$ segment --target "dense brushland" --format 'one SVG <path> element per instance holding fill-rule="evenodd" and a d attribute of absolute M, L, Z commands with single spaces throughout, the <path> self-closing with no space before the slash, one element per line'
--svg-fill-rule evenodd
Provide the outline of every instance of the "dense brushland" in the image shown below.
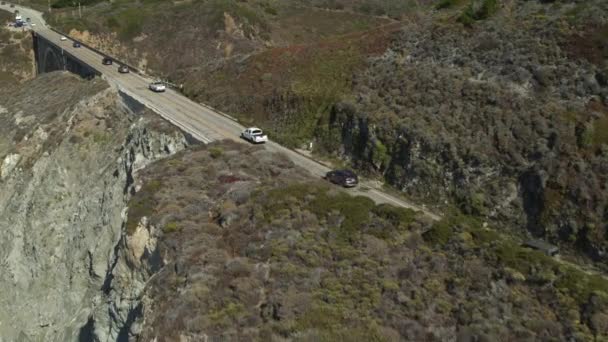
<path fill-rule="evenodd" d="M 68 2 L 57 1 L 48 21 L 155 74 L 185 85 L 185 95 L 213 104 L 247 122 L 259 124 L 284 143 L 295 147 L 314 139 L 316 153 L 344 160 L 368 175 L 382 177 L 399 190 L 444 209 L 444 220 L 435 223 L 412 211 L 376 205 L 365 198 L 347 196 L 338 189 L 309 176 L 286 159 L 257 147 L 227 142 L 192 148 L 142 170 L 143 162 L 166 154 L 166 138 L 147 139 L 148 132 L 168 130 L 166 122 L 148 123 L 115 109 L 118 98 L 100 81 L 85 84 L 64 74 L 46 75 L 20 89 L 1 90 L 6 122 L 0 140 L 0 152 L 15 200 L 4 205 L 0 221 L 7 237 L 17 222 L 23 234 L 2 241 L 17 261 L 6 271 L 31 289 L 51 289 L 44 302 L 5 276 L 4 307 L 14 308 L 13 325 L 35 338 L 51 331 L 81 339 L 202 340 L 417 341 L 608 340 L 608 280 L 598 271 L 521 247 L 526 231 L 564 246 L 566 256 L 573 250 L 601 262 L 606 260 L 608 141 L 607 3 L 600 1 L 509 1 L 487 0 L 395 1 L 366 0 L 304 1 L 251 1 L 143 1 L 87 2 L 83 19 L 76 19 Z M 77 189 L 71 197 L 46 181 L 47 189 L 29 181 L 29 170 L 45 170 Z M 36 239 L 32 249 L 13 247 L 29 232 Z M 58 88 L 39 98 L 34 93 L 55 83 Z M 68 240 L 46 228 L 64 226 Z M 61 245 L 62 263 L 54 265 L 56 247 Z M 104 93 L 87 104 L 78 99 Z M 71 293 L 70 305 L 60 305 L 66 293 Z M 77 312 L 79 319 L 63 321 Z M 50 307 L 43 316 L 35 310 Z M 39 181 L 49 175 L 37 171 Z M 27 265 L 41 272 L 25 272 Z"/>
<path fill-rule="evenodd" d="M 534 251 L 520 247 L 519 242 L 469 217 L 457 215 L 435 224 L 410 210 L 375 204 L 363 197 L 352 197 L 309 176 L 286 159 L 257 147 L 225 142 L 191 149 L 152 165 L 140 174 L 139 192 L 131 199 L 126 233 L 135 237 L 149 230 L 159 249 L 142 254 L 142 260 L 158 264 L 148 283 L 141 315 L 136 320 L 143 340 L 165 341 L 182 339 L 201 340 L 386 341 L 444 341 L 457 337 L 460 341 L 565 340 L 584 341 L 608 338 L 608 281 L 600 276 L 584 272 Z"/>
<path fill-rule="evenodd" d="M 82 20 L 74 17 L 72 9 L 58 9 L 48 18 L 53 24 L 109 50 L 156 75 L 184 85 L 184 94 L 235 115 L 245 124 L 256 123 L 288 146 L 299 147 L 315 141 L 315 153 L 350 163 L 366 174 L 384 178 L 390 185 L 430 205 L 457 208 L 465 213 L 498 223 L 518 233 L 528 232 L 601 261 L 606 259 L 607 158 L 608 98 L 607 2 L 601 1 L 510 1 L 488 0 L 395 1 L 209 1 L 171 3 L 122 1 L 89 5 Z"/>

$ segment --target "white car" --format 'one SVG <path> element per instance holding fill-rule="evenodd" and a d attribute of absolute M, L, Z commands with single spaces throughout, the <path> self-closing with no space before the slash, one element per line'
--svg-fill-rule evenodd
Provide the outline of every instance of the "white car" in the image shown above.
<path fill-rule="evenodd" d="M 241 137 L 253 143 L 264 143 L 268 141 L 268 137 L 264 134 L 262 130 L 256 127 L 251 127 L 246 129 L 241 133 Z"/>
<path fill-rule="evenodd" d="M 68 39 L 64 36 L 61 36 L 60 39 L 61 41 L 65 41 Z"/>
<path fill-rule="evenodd" d="M 149 85 L 149 89 L 155 92 L 164 92 L 166 89 L 166 87 L 164 83 L 160 82 L 154 82 Z"/>

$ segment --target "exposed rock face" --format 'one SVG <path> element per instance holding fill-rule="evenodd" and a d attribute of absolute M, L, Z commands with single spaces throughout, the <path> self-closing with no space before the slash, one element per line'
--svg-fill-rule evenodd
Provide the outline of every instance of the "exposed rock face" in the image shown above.
<path fill-rule="evenodd" d="M 120 244 L 125 218 L 125 209 L 136 171 L 147 163 L 183 148 L 186 144 L 184 136 L 176 131 L 149 129 L 164 124 L 151 116 L 131 113 L 122 105 L 116 92 L 101 81 L 86 82 L 66 73 L 44 74 L 20 87 L 0 92 L 1 120 L 4 124 L 0 128 L 0 158 L 3 162 L 0 186 L 0 271 L 4 276 L 0 279 L 0 335 L 7 340 L 68 341 L 88 337 L 87 321 L 95 308 L 102 303 L 102 289 L 112 289 L 112 274 L 116 255 L 124 246 Z M 107 321 L 108 326 L 95 328 L 105 332 L 97 336 L 98 340 L 115 340 L 119 330 L 124 320 Z M 114 302 L 113 298 L 105 297 L 103 301 Z"/>

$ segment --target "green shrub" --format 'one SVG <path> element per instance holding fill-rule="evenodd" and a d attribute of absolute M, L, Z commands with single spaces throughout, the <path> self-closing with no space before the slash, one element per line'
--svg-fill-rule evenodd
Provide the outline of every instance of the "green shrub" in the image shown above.
<path fill-rule="evenodd" d="M 178 231 L 180 228 L 177 222 L 168 222 L 163 228 L 163 232 L 168 233 L 170 233 Z"/>
<path fill-rule="evenodd" d="M 231 302 L 223 307 L 212 310 L 207 314 L 210 320 L 217 324 L 222 325 L 228 325 L 232 323 L 232 321 L 243 315 L 245 312 L 244 306 L 240 303 L 235 303 Z"/>
<path fill-rule="evenodd" d="M 488 18 L 495 14 L 498 10 L 499 7 L 498 0 L 483 0 L 482 4 L 480 8 L 476 13 L 475 19 L 478 20 L 483 20 Z"/>
<path fill-rule="evenodd" d="M 604 296 L 608 295 L 608 281 L 600 275 L 587 274 L 584 272 L 573 268 L 569 266 L 562 266 L 559 270 L 559 276 L 555 283 L 555 287 L 567 293 L 575 299 L 579 305 L 583 305 L 588 301 L 590 296 L 595 293 L 599 293 Z"/>
<path fill-rule="evenodd" d="M 408 208 L 396 207 L 389 204 L 381 204 L 376 206 L 372 209 L 372 213 L 382 218 L 387 220 L 395 226 L 398 227 L 408 227 L 414 220 L 416 213 L 416 211 Z"/>
<path fill-rule="evenodd" d="M 434 224 L 430 230 L 423 234 L 424 240 L 433 245 L 438 246 L 443 246 L 449 241 L 452 236 L 454 232 L 452 227 L 452 223 L 449 222 L 449 220 L 444 219 Z"/>
<path fill-rule="evenodd" d="M 270 5 L 266 5 L 268 6 L 264 6 L 264 11 L 268 14 L 275 16 L 279 13 L 278 12 L 275 8 Z"/>
<path fill-rule="evenodd" d="M 107 17 L 106 24 L 110 29 L 114 30 L 119 28 L 120 26 L 120 24 L 117 18 L 113 16 L 112 16 L 108 18 Z"/>
<path fill-rule="evenodd" d="M 457 2 L 457 0 L 442 0 L 434 7 L 439 10 L 453 7 Z"/>
<path fill-rule="evenodd" d="M 471 1 L 467 7 L 463 12 L 459 18 L 458 21 L 467 26 L 472 25 L 475 21 L 484 20 L 489 18 L 495 14 L 499 10 L 499 5 L 498 0 L 482 0 L 481 4 L 477 6 L 475 1 Z"/>
<path fill-rule="evenodd" d="M 216 159 L 222 156 L 223 154 L 223 149 L 220 147 L 211 147 L 209 150 L 210 156 L 214 159 Z"/>
<path fill-rule="evenodd" d="M 483 244 L 501 241 L 501 237 L 499 233 L 491 229 L 487 229 L 479 227 L 477 228 L 470 229 L 470 233 L 476 243 Z"/>
<path fill-rule="evenodd" d="M 551 268 L 555 265 L 552 259 L 539 251 L 523 247 L 512 241 L 505 241 L 496 248 L 495 253 L 498 262 L 504 265 L 519 271 L 526 275 L 530 275 L 532 270 L 547 268 Z"/>
<path fill-rule="evenodd" d="M 344 193 L 341 193 L 334 196 L 329 196 L 326 191 L 318 194 L 314 200 L 308 205 L 308 209 L 319 217 L 325 217 L 333 211 L 337 211 L 342 215 L 344 219 L 340 227 L 332 227 L 337 229 L 339 238 L 349 241 L 356 240 L 364 224 L 368 223 L 370 216 L 370 211 L 375 205 L 373 201 L 367 197 L 359 196 L 354 197 Z"/>
<path fill-rule="evenodd" d="M 343 192 L 332 194 L 328 193 L 329 189 L 327 186 L 312 185 L 305 183 L 295 184 L 279 189 L 275 189 L 268 192 L 263 210 L 265 219 L 270 220 L 277 217 L 279 213 L 298 207 L 308 210 L 319 218 L 327 218 L 331 214 L 336 212 L 343 217 L 342 222 L 339 227 L 329 227 L 336 233 L 338 237 L 344 241 L 351 241 L 357 238 L 365 224 L 369 221 L 371 212 L 376 205 L 371 199 L 361 196 L 351 196 Z"/>
<path fill-rule="evenodd" d="M 382 169 L 388 166 L 388 164 L 390 161 L 390 156 L 387 147 L 379 140 L 375 140 L 372 156 L 373 163 L 378 169 Z"/>

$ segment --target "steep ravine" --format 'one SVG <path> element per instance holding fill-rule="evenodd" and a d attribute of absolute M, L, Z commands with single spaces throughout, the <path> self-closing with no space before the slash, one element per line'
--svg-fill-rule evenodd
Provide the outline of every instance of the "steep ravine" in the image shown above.
<path fill-rule="evenodd" d="M 119 255 L 132 245 L 123 241 L 123 233 L 127 210 L 126 206 L 139 170 L 152 161 L 174 153 L 188 145 L 185 136 L 160 119 L 144 111 L 134 113 L 116 91 L 100 80 L 87 82 L 67 73 L 46 74 L 15 88 L 0 90 L 0 158 L 2 165 L 0 188 L 0 286 L 0 336 L 7 341 L 64 341 L 85 340 L 114 341 L 123 335 L 133 309 L 138 288 L 135 281 L 123 290 L 118 280 L 139 265 L 122 265 Z M 137 279 L 145 279 L 145 273 Z"/>

